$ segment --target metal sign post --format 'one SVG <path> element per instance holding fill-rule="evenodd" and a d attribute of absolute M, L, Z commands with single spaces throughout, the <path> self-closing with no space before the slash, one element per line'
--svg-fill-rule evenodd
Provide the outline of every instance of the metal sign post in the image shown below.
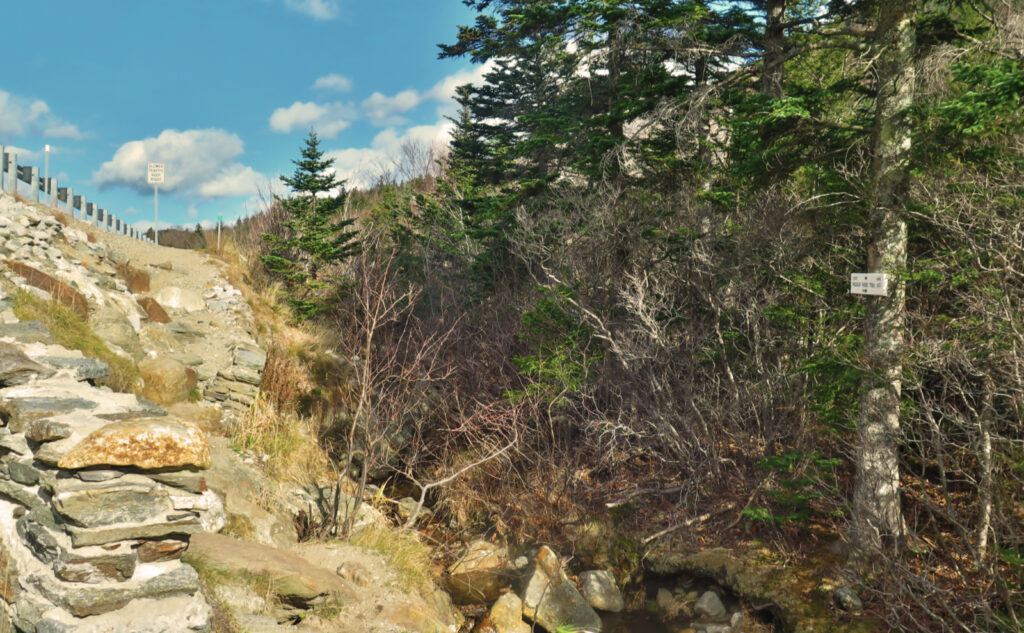
<path fill-rule="evenodd" d="M 154 241 L 159 246 L 158 209 L 158 185 L 164 183 L 164 163 L 148 163 L 147 174 L 147 183 L 154 185 Z"/>
<path fill-rule="evenodd" d="M 45 143 L 44 148 L 45 159 L 44 164 L 44 185 L 46 192 L 49 196 L 48 201 L 49 206 L 53 207 L 53 192 L 52 192 L 48 174 L 49 172 L 49 167 L 50 145 Z"/>

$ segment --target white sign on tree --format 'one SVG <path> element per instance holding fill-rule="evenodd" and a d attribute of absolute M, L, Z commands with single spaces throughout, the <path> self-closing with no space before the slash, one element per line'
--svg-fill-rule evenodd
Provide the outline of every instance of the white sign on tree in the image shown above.
<path fill-rule="evenodd" d="M 850 294 L 865 295 L 886 296 L 888 292 L 889 275 L 885 273 L 855 273 L 851 275 L 851 283 Z"/>

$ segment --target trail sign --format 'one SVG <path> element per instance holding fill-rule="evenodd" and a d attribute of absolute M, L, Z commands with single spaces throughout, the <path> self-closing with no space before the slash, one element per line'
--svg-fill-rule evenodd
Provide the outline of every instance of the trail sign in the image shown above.
<path fill-rule="evenodd" d="M 888 293 L 889 275 L 885 273 L 852 273 L 851 280 L 850 294 L 863 295 L 886 296 Z"/>
<path fill-rule="evenodd" d="M 147 184 L 162 184 L 164 181 L 164 163 L 148 163 L 147 176 Z"/>

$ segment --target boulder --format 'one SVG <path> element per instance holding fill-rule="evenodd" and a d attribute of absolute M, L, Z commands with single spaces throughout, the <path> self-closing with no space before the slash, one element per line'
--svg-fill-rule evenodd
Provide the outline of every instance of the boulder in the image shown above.
<path fill-rule="evenodd" d="M 705 591 L 698 599 L 693 608 L 696 615 L 713 620 L 721 619 L 728 614 L 719 596 L 714 591 Z"/>
<path fill-rule="evenodd" d="M 206 309 L 206 304 L 202 297 L 198 292 L 173 286 L 167 286 L 156 293 L 155 298 L 161 305 L 167 308 L 189 312 L 201 311 Z"/>
<path fill-rule="evenodd" d="M 532 565 L 524 579 L 519 591 L 523 606 L 523 615 L 549 631 L 554 631 L 561 627 L 574 627 L 601 631 L 602 623 L 598 614 L 594 611 L 562 570 L 557 554 L 546 546 L 542 546 L 533 560 Z"/>
<path fill-rule="evenodd" d="M 604 611 L 618 613 L 624 609 L 624 601 L 613 574 L 606 570 L 584 571 L 580 576 L 582 594 L 593 608 Z"/>
<path fill-rule="evenodd" d="M 445 585 L 455 603 L 459 605 L 485 603 L 491 603 L 498 599 L 504 590 L 515 583 L 517 575 L 508 561 L 506 549 L 485 540 L 476 540 L 469 544 L 465 552 L 448 569 L 445 578 Z"/>
<path fill-rule="evenodd" d="M 197 534 L 191 538 L 188 549 L 183 559 L 186 562 L 211 566 L 232 575 L 264 576 L 269 580 L 272 590 L 283 602 L 296 606 L 305 607 L 312 605 L 320 598 L 333 597 L 344 601 L 354 597 L 354 590 L 350 584 L 333 572 L 312 564 L 295 554 L 264 545 L 240 540 L 230 536 L 218 534 Z"/>
<path fill-rule="evenodd" d="M 136 294 L 147 292 L 150 290 L 150 277 L 148 273 L 132 266 L 126 262 L 121 262 L 116 265 L 117 272 L 124 281 L 131 293 Z"/>
<path fill-rule="evenodd" d="M 210 452 L 205 435 L 195 425 L 182 421 L 154 418 L 138 418 L 112 423 L 92 433 L 60 458 L 57 466 L 67 469 L 76 469 L 99 465 L 130 466 L 147 469 L 193 466 L 207 469 L 210 465 Z"/>
<path fill-rule="evenodd" d="M 74 288 L 28 265 L 10 260 L 4 260 L 4 264 L 17 274 L 23 277 L 29 285 L 47 292 L 53 299 L 71 308 L 84 317 L 88 314 L 88 304 L 86 298 Z"/>
<path fill-rule="evenodd" d="M 31 359 L 18 347 L 9 343 L 0 342 L 0 387 L 5 387 L 24 384 L 35 378 L 46 378 L 52 376 L 55 371 Z"/>
<path fill-rule="evenodd" d="M 149 297 L 139 297 L 137 302 L 147 315 L 150 321 L 165 324 L 170 323 L 171 319 L 166 311 L 156 299 Z"/>
<path fill-rule="evenodd" d="M 533 628 L 522 619 L 522 603 L 519 597 L 513 593 L 505 593 L 495 602 L 488 613 L 473 629 L 473 633 L 530 633 Z"/>
<path fill-rule="evenodd" d="M 97 309 L 89 318 L 89 322 L 95 334 L 104 341 L 118 347 L 129 355 L 137 362 L 144 357 L 144 352 L 135 329 L 121 310 L 112 306 L 105 306 Z"/>
<path fill-rule="evenodd" d="M 167 405 L 188 400 L 192 391 L 196 387 L 198 382 L 195 370 L 186 367 L 177 361 L 164 357 L 144 360 L 137 365 L 144 384 L 143 396 L 158 404 Z"/>

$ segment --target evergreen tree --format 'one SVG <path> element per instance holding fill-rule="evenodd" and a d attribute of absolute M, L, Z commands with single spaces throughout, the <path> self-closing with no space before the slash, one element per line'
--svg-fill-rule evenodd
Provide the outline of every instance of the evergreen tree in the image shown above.
<path fill-rule="evenodd" d="M 267 233 L 262 237 L 270 246 L 269 253 L 260 258 L 269 273 L 282 279 L 287 286 L 290 303 L 300 319 L 308 319 L 330 308 L 337 300 L 348 284 L 338 269 L 339 264 L 359 250 L 352 219 L 335 219 L 344 208 L 346 197 L 345 185 L 331 170 L 334 160 L 324 157 L 317 135 L 311 131 L 301 151 L 301 158 L 292 162 L 297 166 L 291 177 L 282 176 L 281 180 L 291 188 L 292 195 L 286 198 L 276 197 L 290 217 L 281 224 L 281 234 Z"/>

